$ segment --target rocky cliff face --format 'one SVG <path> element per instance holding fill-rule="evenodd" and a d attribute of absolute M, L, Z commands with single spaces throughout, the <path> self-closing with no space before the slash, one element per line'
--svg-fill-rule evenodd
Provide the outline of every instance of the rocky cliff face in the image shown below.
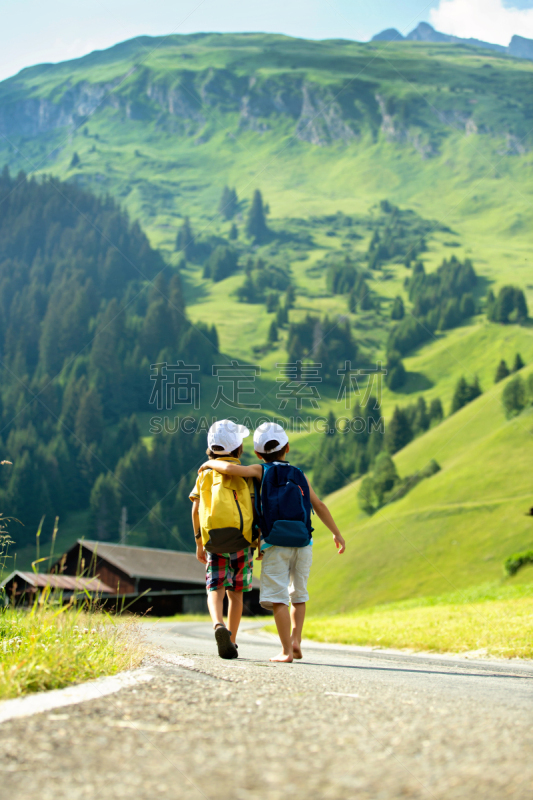
<path fill-rule="evenodd" d="M 155 118 L 162 127 L 170 120 L 185 123 L 200 130 L 213 112 L 235 115 L 238 127 L 262 132 L 271 129 L 280 116 L 291 120 L 295 137 L 316 145 L 325 145 L 338 140 L 346 141 L 355 137 L 364 116 L 371 120 L 376 114 L 376 105 L 366 85 L 362 84 L 344 93 L 340 87 L 323 87 L 305 80 L 303 76 L 288 73 L 266 78 L 255 75 L 239 76 L 227 70 L 210 69 L 200 73 L 177 71 L 169 80 L 159 81 L 143 74 L 133 89 L 131 85 L 122 91 L 125 75 L 110 83 L 79 83 L 74 86 L 59 87 L 58 97 L 25 98 L 20 92 L 17 99 L 0 101 L 0 132 L 9 137 L 20 135 L 33 137 L 59 128 L 77 127 L 100 109 L 111 107 L 128 119 L 139 120 Z M 342 93 L 342 100 L 336 97 Z"/>
<path fill-rule="evenodd" d="M 240 74 L 229 69 L 211 68 L 200 71 L 185 69 L 169 70 L 163 77 L 140 65 L 109 82 L 63 81 L 46 95 L 39 97 L 17 77 L 0 85 L 0 132 L 10 140 L 19 137 L 34 137 L 56 130 L 77 128 L 106 109 L 112 108 L 118 119 L 136 124 L 149 120 L 162 130 L 194 138 L 199 144 L 209 138 L 210 121 L 215 120 L 236 135 L 241 129 L 264 133 L 281 125 L 296 138 L 316 146 L 326 146 L 336 142 L 348 142 L 368 133 L 374 140 L 381 135 L 389 139 L 412 146 L 424 159 L 436 155 L 443 137 L 458 129 L 469 135 L 489 133 L 513 141 L 507 152 L 518 153 L 526 144 L 519 131 L 508 128 L 495 129 L 477 111 L 475 94 L 435 93 L 426 100 L 415 85 L 412 92 L 400 96 L 381 91 L 378 83 L 368 79 L 346 78 L 335 83 L 319 83 L 307 78 L 304 71 Z"/>
<path fill-rule="evenodd" d="M 508 50 L 509 54 L 514 57 L 533 60 L 533 40 L 516 35 L 512 37 Z"/>
<path fill-rule="evenodd" d="M 48 97 L 22 97 L 5 101 L 0 103 L 0 132 L 9 137 L 18 135 L 34 137 L 41 133 L 45 133 L 58 128 L 64 128 L 77 125 L 104 103 L 115 107 L 118 103 L 111 93 L 115 86 L 120 83 L 120 78 L 110 83 L 95 84 L 82 82 L 71 88 L 65 88 L 60 100 L 56 101 Z"/>

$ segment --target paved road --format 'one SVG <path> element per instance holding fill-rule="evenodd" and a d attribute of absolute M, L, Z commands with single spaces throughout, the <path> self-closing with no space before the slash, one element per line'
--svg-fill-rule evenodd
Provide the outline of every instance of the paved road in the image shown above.
<path fill-rule="evenodd" d="M 228 663 L 217 658 L 210 626 L 196 623 L 157 623 L 147 633 L 159 654 L 151 660 L 153 680 L 104 698 L 0 725 L 0 772 L 3 796 L 37 796 L 42 800 L 106 800 L 110 798 L 209 800 L 281 800 L 287 798 L 318 800 L 417 798 L 500 800 L 510 798 L 533 800 L 533 664 L 426 657 L 317 645 L 307 646 L 303 663 L 272 665 L 266 659 L 277 650 L 274 641 L 247 624 L 240 638 L 240 660 Z"/>

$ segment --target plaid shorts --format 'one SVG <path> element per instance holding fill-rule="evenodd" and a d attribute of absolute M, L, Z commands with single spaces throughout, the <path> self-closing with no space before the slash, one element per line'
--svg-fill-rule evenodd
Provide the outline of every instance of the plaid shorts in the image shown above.
<path fill-rule="evenodd" d="M 207 591 L 213 591 L 221 587 L 225 587 L 236 592 L 246 592 L 252 590 L 253 564 L 253 553 L 252 548 L 246 548 L 235 553 L 227 553 L 219 554 L 206 552 L 207 559 L 206 576 Z"/>

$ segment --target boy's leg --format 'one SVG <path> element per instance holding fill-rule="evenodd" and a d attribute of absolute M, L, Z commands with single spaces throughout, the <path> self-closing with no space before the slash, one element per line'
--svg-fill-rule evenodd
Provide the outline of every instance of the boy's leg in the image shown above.
<path fill-rule="evenodd" d="M 281 653 L 269 660 L 273 662 L 280 662 L 289 663 L 293 661 L 293 650 L 291 634 L 291 622 L 288 605 L 281 603 L 277 603 L 273 602 L 273 610 L 276 626 L 282 647 Z"/>
<path fill-rule="evenodd" d="M 231 640 L 235 644 L 243 610 L 243 593 L 251 590 L 253 573 L 253 552 L 250 547 L 230 555 L 230 573 L 229 578 L 231 582 L 232 586 L 227 588 L 228 594 L 228 625 L 231 632 Z"/>
<path fill-rule="evenodd" d="M 237 649 L 231 641 L 229 632 L 223 622 L 223 603 L 226 590 L 227 577 L 229 565 L 229 557 L 224 554 L 215 554 L 207 553 L 207 600 L 209 610 L 213 623 L 219 656 L 225 659 L 232 659 L 237 657 Z"/>
<path fill-rule="evenodd" d="M 209 590 L 207 596 L 208 609 L 214 626 L 218 624 L 224 624 L 223 619 L 223 603 L 226 590 L 223 586 L 213 590 Z"/>
<path fill-rule="evenodd" d="M 301 603 L 293 603 L 291 607 L 291 616 L 292 630 L 291 637 L 292 639 L 293 655 L 295 659 L 302 659 L 301 644 L 303 627 L 306 610 L 306 602 Z"/>
<path fill-rule="evenodd" d="M 261 593 L 260 602 L 264 608 L 273 610 L 275 621 L 282 647 L 282 652 L 270 661 L 292 662 L 293 655 L 290 631 L 291 631 L 291 623 L 289 611 L 289 594 L 290 564 L 293 548 L 274 546 L 264 550 L 261 573 Z"/>
<path fill-rule="evenodd" d="M 233 591 L 228 589 L 228 626 L 231 633 L 231 639 L 234 644 L 235 642 L 242 615 L 243 607 L 243 592 Z"/>
<path fill-rule="evenodd" d="M 290 568 L 290 580 L 289 593 L 291 601 L 292 641 L 294 659 L 302 659 L 301 642 L 306 610 L 306 603 L 309 599 L 309 595 L 307 589 L 307 583 L 312 562 L 312 545 L 302 548 L 297 548 L 291 561 Z"/>

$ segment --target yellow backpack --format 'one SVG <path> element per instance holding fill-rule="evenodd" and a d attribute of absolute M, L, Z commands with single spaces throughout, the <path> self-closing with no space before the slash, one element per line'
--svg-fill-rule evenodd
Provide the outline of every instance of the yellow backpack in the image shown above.
<path fill-rule="evenodd" d="M 251 546 L 257 546 L 257 536 L 253 529 L 254 515 L 249 482 L 244 478 L 237 476 L 227 476 L 212 470 L 207 470 L 203 472 L 200 490 L 200 504 L 199 509 L 202 539 L 205 548 L 208 552 L 219 553 L 233 553 Z"/>

